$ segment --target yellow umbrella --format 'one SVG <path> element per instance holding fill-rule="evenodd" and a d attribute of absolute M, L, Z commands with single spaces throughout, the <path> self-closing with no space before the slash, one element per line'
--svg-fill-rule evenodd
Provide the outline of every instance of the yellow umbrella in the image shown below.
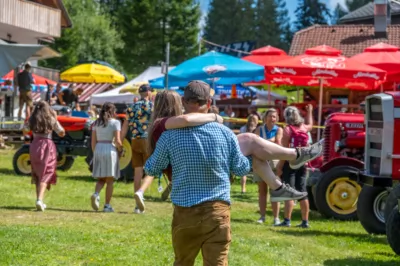
<path fill-rule="evenodd" d="M 138 83 L 131 84 L 123 87 L 119 92 L 120 93 L 124 93 L 129 92 L 133 94 L 138 94 L 138 90 L 141 85 L 148 84 L 148 82 L 136 82 Z"/>
<path fill-rule="evenodd" d="M 125 77 L 120 73 L 112 68 L 103 65 L 92 63 L 82 64 L 73 67 L 63 72 L 60 76 L 61 80 L 70 82 L 81 83 L 122 83 L 125 81 Z"/>

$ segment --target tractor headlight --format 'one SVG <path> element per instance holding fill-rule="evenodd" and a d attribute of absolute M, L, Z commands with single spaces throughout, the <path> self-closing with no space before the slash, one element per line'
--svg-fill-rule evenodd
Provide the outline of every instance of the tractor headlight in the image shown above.
<path fill-rule="evenodd" d="M 340 145 L 341 147 L 340 142 L 341 141 L 335 141 L 334 147 L 334 151 L 337 152 L 340 150 Z"/>

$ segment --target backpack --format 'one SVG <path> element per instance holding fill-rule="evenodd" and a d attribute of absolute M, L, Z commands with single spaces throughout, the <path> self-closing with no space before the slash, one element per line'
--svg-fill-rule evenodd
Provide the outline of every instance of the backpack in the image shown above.
<path fill-rule="evenodd" d="M 290 125 L 288 125 L 289 129 L 291 130 L 290 141 L 290 146 L 293 147 L 303 147 L 308 146 L 309 136 L 307 132 L 302 131 L 295 127 Z"/>

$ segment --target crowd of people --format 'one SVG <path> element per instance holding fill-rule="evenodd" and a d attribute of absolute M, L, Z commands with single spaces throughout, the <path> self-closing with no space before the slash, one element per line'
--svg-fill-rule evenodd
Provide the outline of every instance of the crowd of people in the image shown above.
<path fill-rule="evenodd" d="M 61 83 L 57 83 L 54 90 L 54 85 L 50 84 L 47 84 L 47 90 L 46 95 L 44 101 L 48 102 L 51 105 L 57 105 L 66 106 L 78 111 L 82 110 L 79 104 L 79 95 L 81 95 L 84 89 L 80 88 L 74 88 L 73 84 L 70 84 L 68 88 L 63 90 L 62 89 Z M 24 70 L 17 74 L 17 81 L 19 92 L 19 106 L 18 117 L 20 120 L 22 116 L 22 112 L 25 106 L 25 117 L 27 121 L 31 115 L 33 106 L 32 89 L 32 85 L 34 84 L 34 80 L 31 71 L 31 66 L 28 62 L 24 66 Z"/>
<path fill-rule="evenodd" d="M 294 200 L 300 200 L 303 221 L 298 227 L 308 228 L 308 204 L 305 186 L 304 164 L 318 156 L 322 150 L 321 143 L 309 144 L 308 133 L 312 127 L 312 122 L 303 119 L 296 108 L 289 107 L 283 112 L 287 126 L 282 129 L 276 125 L 277 113 L 274 109 L 268 110 L 262 118 L 263 124 L 258 128 L 258 118 L 250 117 L 242 133 L 236 136 L 225 124 L 223 118 L 212 104 L 209 85 L 201 81 L 192 81 L 185 87 L 182 99 L 175 91 L 166 90 L 158 92 L 153 103 L 150 99 L 152 89 L 147 85 L 142 85 L 139 89 L 140 99 L 127 109 L 126 118 L 122 126 L 116 118 L 116 107 L 111 103 L 105 103 L 102 107 L 98 118 L 94 123 L 92 131 L 93 167 L 93 177 L 97 180 L 93 194 L 90 199 L 92 207 L 96 211 L 100 209 L 100 192 L 106 184 L 104 212 L 114 212 L 111 202 L 114 182 L 120 177 L 119 158 L 123 153 L 121 140 L 129 133 L 131 137 L 132 157 L 132 165 L 134 169 L 134 181 L 135 213 L 143 213 L 146 207 L 144 202 L 143 195 L 155 177 L 166 174 L 170 183 L 167 188 L 174 206 L 172 225 L 172 240 L 175 256 L 175 265 L 193 265 L 198 253 L 202 251 L 204 261 L 212 265 L 226 265 L 231 236 L 230 217 L 230 204 L 231 175 L 245 177 L 251 170 L 259 180 L 259 199 L 261 222 L 265 221 L 266 200 L 269 186 L 270 199 L 274 206 L 274 224 L 282 226 L 290 226 L 290 218 Z M 32 183 L 36 185 L 37 196 L 36 207 L 39 211 L 45 211 L 44 191 L 56 182 L 56 167 L 57 157 L 54 144 L 51 140 L 51 131 L 55 131 L 61 136 L 66 133 L 57 121 L 55 113 L 46 101 L 40 101 L 35 107 L 27 125 L 33 133 L 33 140 L 30 150 L 32 161 Z M 285 219 L 281 224 L 278 220 L 279 202 L 285 201 Z M 313 113 L 310 105 L 307 112 Z"/>

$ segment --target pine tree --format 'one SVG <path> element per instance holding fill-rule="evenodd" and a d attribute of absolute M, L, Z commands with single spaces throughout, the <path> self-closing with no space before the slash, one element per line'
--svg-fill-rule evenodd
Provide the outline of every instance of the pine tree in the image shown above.
<path fill-rule="evenodd" d="M 280 28 L 281 36 L 281 45 L 278 47 L 286 51 L 288 51 L 290 47 L 292 40 L 293 36 L 293 32 L 291 28 L 291 24 L 288 10 L 286 4 L 286 0 L 276 0 L 277 20 L 277 22 Z"/>
<path fill-rule="evenodd" d="M 74 25 L 73 27 L 62 31 L 61 37 L 55 40 L 51 47 L 62 54 L 62 58 L 55 58 L 40 62 L 40 65 L 61 70 L 65 70 L 75 65 L 80 61 L 91 60 L 97 60 L 106 61 L 122 71 L 119 63 L 116 57 L 115 50 L 123 47 L 123 43 L 118 32 L 112 25 L 110 17 L 106 14 L 99 13 L 100 8 L 98 3 L 94 1 L 70 0 L 65 0 L 64 3 Z"/>
<path fill-rule="evenodd" d="M 204 34 L 203 38 L 209 41 L 219 44 L 226 44 L 241 41 L 241 36 L 238 35 L 238 32 L 241 32 L 240 9 L 241 3 L 237 0 L 211 0 L 208 15 L 206 19 L 206 25 L 204 30 Z"/>
<path fill-rule="evenodd" d="M 348 9 L 350 12 L 355 10 L 373 1 L 371 0 L 346 0 L 345 3 L 348 8 Z"/>
<path fill-rule="evenodd" d="M 143 0 L 139 1 L 133 0 L 126 0 L 124 6 L 120 9 L 118 23 L 118 27 L 122 33 L 122 38 L 126 48 L 118 51 L 118 57 L 127 72 L 138 74 L 151 65 L 159 65 L 159 61 L 165 61 L 166 44 L 170 42 L 170 64 L 177 64 L 194 56 L 197 48 L 199 30 L 200 12 L 199 6 L 192 0 Z"/>
<path fill-rule="evenodd" d="M 119 49 L 117 52 L 119 60 L 128 73 L 140 74 L 145 68 L 151 65 L 157 65 L 158 62 L 164 60 L 163 56 L 165 47 L 163 47 L 164 40 L 162 18 L 163 8 L 157 4 L 160 2 L 156 0 L 144 0 L 140 1 L 132 0 L 127 0 L 124 5 L 120 10 L 118 16 L 119 18 L 117 26 L 122 35 L 122 40 L 125 45 L 125 49 Z"/>
<path fill-rule="evenodd" d="M 333 15 L 331 20 L 331 24 L 339 24 L 339 22 L 340 18 L 349 13 L 339 4 L 337 4 L 335 10 L 334 8 Z"/>
<path fill-rule="evenodd" d="M 200 7 L 198 4 L 194 4 L 193 0 L 170 0 L 166 12 L 165 21 L 169 22 L 166 32 L 166 41 L 170 42 L 170 64 L 176 65 L 196 55 L 198 48 L 198 38 L 200 30 L 199 28 L 200 16 L 201 16 Z"/>
<path fill-rule="evenodd" d="M 258 0 L 256 7 L 256 18 L 257 24 L 256 28 L 257 44 L 258 47 L 262 47 L 268 45 L 279 47 L 281 46 L 281 31 L 280 26 L 278 23 L 278 12 L 276 2 L 273 0 Z"/>
<path fill-rule="evenodd" d="M 322 3 L 318 0 L 299 0 L 298 6 L 295 12 L 297 20 L 295 24 L 296 30 L 300 30 L 311 26 L 315 24 L 328 24 L 328 20 L 332 17 L 331 16 L 330 12 L 326 4 Z"/>

